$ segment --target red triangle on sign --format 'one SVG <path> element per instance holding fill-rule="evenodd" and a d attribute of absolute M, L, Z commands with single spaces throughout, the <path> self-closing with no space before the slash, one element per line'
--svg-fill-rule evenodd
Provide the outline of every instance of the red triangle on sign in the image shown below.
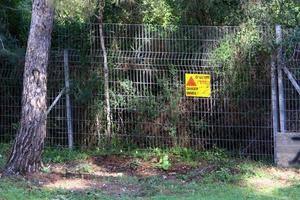
<path fill-rule="evenodd" d="M 187 86 L 197 86 L 197 85 L 193 78 L 191 76 L 188 82 L 187 81 Z"/>

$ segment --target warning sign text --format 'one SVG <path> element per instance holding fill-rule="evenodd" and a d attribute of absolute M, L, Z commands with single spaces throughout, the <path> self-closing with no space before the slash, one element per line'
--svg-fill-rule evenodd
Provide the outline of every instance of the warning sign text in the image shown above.
<path fill-rule="evenodd" d="M 207 98 L 211 96 L 211 76 L 208 74 L 185 74 L 186 95 L 186 96 L 191 97 L 205 97 Z"/>

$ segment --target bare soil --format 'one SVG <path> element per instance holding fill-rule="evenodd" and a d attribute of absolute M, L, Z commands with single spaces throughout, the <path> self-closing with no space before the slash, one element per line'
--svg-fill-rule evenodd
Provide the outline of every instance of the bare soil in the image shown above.
<path fill-rule="evenodd" d="M 187 164 L 172 162 L 171 168 L 167 170 L 162 170 L 157 167 L 158 162 L 157 158 L 146 160 L 116 155 L 109 155 L 107 156 L 95 156 L 83 161 L 73 161 L 62 164 L 53 164 L 46 166 L 46 172 L 26 176 L 25 179 L 35 186 L 50 189 L 62 189 L 72 191 L 84 191 L 88 189 L 97 190 L 109 195 L 117 196 L 132 194 L 143 193 L 145 185 L 139 184 L 141 180 L 153 177 L 158 177 L 164 180 L 173 181 L 181 185 L 187 184 L 191 181 L 196 181 L 200 180 L 207 174 L 219 170 L 218 166 L 204 162 L 199 162 L 196 166 Z M 261 190 L 267 190 L 276 187 L 281 188 L 289 186 L 300 180 L 300 169 L 289 169 L 267 166 L 258 168 L 257 175 L 243 178 L 238 184 L 243 187 L 248 186 Z M 239 174 L 239 171 L 232 171 L 231 174 Z M 127 181 L 134 177 L 136 181 Z M 184 175 L 184 179 L 180 178 Z M 163 192 L 168 194 L 168 191 Z"/>
<path fill-rule="evenodd" d="M 159 161 L 154 158 L 147 161 L 140 159 L 111 155 L 109 156 L 97 156 L 84 161 L 74 161 L 62 164 L 53 164 L 45 167 L 48 168 L 47 173 L 40 173 L 26 176 L 27 181 L 39 187 L 51 189 L 62 189 L 74 191 L 79 191 L 89 189 L 93 189 L 100 190 L 107 194 L 117 196 L 125 194 L 135 193 L 141 190 L 141 185 L 124 183 L 120 181 L 113 181 L 117 178 L 128 177 L 144 178 L 158 176 L 170 180 L 176 180 L 179 174 L 184 175 L 194 169 L 201 169 L 182 164 L 173 164 L 169 170 L 165 171 L 157 168 L 156 165 Z M 108 181 L 109 177 L 112 179 Z M 205 169 L 204 165 L 202 168 Z"/>

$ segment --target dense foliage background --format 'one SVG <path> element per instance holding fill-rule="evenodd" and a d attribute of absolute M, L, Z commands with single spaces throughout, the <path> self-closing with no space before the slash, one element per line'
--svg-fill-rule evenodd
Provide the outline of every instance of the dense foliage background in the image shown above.
<path fill-rule="evenodd" d="M 244 123 L 255 124 L 258 120 L 267 127 L 271 118 L 258 114 L 270 111 L 270 103 L 264 107 L 263 99 L 270 99 L 270 90 L 268 86 L 270 81 L 269 65 L 270 57 L 274 49 L 274 24 L 280 24 L 286 27 L 295 27 L 299 25 L 300 17 L 300 2 L 293 0 L 166 0 L 105 0 L 104 22 L 110 24 L 109 34 L 114 33 L 114 41 L 107 41 L 107 47 L 109 51 L 117 53 L 121 51 L 132 51 L 133 41 L 128 40 L 134 37 L 138 31 L 125 26 L 117 28 L 116 24 L 157 24 L 162 26 L 145 26 L 142 30 L 154 34 L 159 33 L 160 37 L 153 37 L 151 42 L 143 38 L 153 52 L 171 52 L 175 50 L 169 47 L 174 45 L 177 53 L 208 54 L 213 57 L 205 58 L 213 61 L 211 67 L 216 70 L 210 72 L 217 77 L 222 77 L 225 86 L 219 92 L 217 99 L 221 102 L 223 98 L 231 99 L 227 106 L 215 108 L 208 111 L 216 114 L 199 119 L 191 119 L 188 124 L 196 125 L 201 128 L 189 132 L 189 127 L 180 125 L 179 120 L 187 121 L 189 107 L 194 103 L 181 101 L 181 90 L 171 78 L 177 74 L 174 65 L 165 66 L 165 75 L 164 79 L 152 74 L 153 83 L 159 86 L 155 89 L 148 92 L 147 100 L 140 98 L 143 94 L 137 86 L 133 84 L 136 80 L 129 78 L 137 76 L 138 72 L 133 70 L 134 62 L 137 67 L 146 62 L 135 59 L 124 61 L 122 66 L 117 66 L 115 61 L 109 59 L 109 68 L 117 67 L 125 69 L 121 73 L 123 78 L 118 78 L 118 91 L 112 91 L 110 100 L 112 108 L 125 108 L 126 112 L 121 110 L 115 117 L 119 119 L 129 115 L 136 116 L 134 125 L 123 128 L 118 122 L 113 125 L 114 131 L 125 130 L 129 133 L 137 133 L 146 136 L 161 133 L 173 138 L 172 145 L 177 146 L 176 137 L 183 138 L 182 145 L 189 146 L 188 141 L 195 136 L 191 133 L 205 132 L 212 138 L 218 138 L 220 135 L 211 135 L 207 128 L 210 123 L 224 125 L 223 120 L 227 117 L 217 113 L 227 113 L 226 108 L 237 115 L 231 116 L 233 122 L 227 119 L 228 126 L 239 126 Z M 101 96 L 95 94 L 103 94 L 103 76 L 97 55 L 94 60 L 89 58 L 93 52 L 96 56 L 99 49 L 96 37 L 98 33 L 97 27 L 86 27 L 97 21 L 98 7 L 99 0 L 55 0 L 56 12 L 52 43 L 52 47 L 69 48 L 77 51 L 70 52 L 76 62 L 71 64 L 79 73 L 74 75 L 72 85 L 72 95 L 76 109 L 73 111 L 77 116 L 79 126 L 74 130 L 80 134 L 92 132 L 96 135 L 87 139 L 84 134 L 76 139 L 90 145 L 100 140 L 94 139 L 100 136 L 105 126 L 98 121 L 105 121 L 103 108 L 104 102 Z M 8 101 L 11 105 L 12 99 L 16 100 L 15 107 L 19 107 L 23 62 L 30 22 L 31 10 L 31 0 L 0 0 L 0 61 L 13 78 L 7 78 L 7 74 L 3 73 L 2 77 L 8 79 L 4 85 L 18 89 L 6 91 L 6 96 L 12 96 Z M 238 26 L 235 32 L 221 39 L 215 47 L 209 49 L 209 42 L 193 45 L 189 43 L 168 44 L 168 38 L 176 37 L 177 33 L 182 37 L 191 39 L 193 34 L 200 34 L 201 31 L 180 31 L 179 25 L 199 25 L 206 26 L 207 32 L 211 31 L 217 33 L 219 28 L 213 29 L 212 26 L 223 26 L 224 30 L 230 26 Z M 265 138 L 264 130 L 250 130 L 248 135 L 236 130 L 223 131 L 231 134 L 227 140 L 234 139 L 248 141 L 264 140 L 271 141 L 270 131 Z M 246 151 L 259 154 L 265 152 L 256 152 L 260 144 L 236 142 L 234 149 L 242 149 L 239 154 L 246 154 Z M 51 61 L 52 69 L 60 66 L 63 58 L 53 52 Z M 54 93 L 60 90 L 61 86 L 54 82 L 49 81 L 48 89 Z M 50 72 L 48 76 L 63 80 L 62 73 L 57 69 Z M 149 126 L 145 128 L 144 122 L 155 124 L 165 124 L 164 131 Z M 48 122 L 53 127 L 60 127 L 59 123 L 55 121 L 57 116 L 53 116 Z M 252 98 L 256 98 L 261 101 L 257 107 L 247 101 Z M 159 65 L 159 60 L 165 58 L 157 58 L 151 64 L 155 69 L 155 64 Z M 262 143 L 262 146 L 267 146 L 266 152 L 271 153 L 271 145 Z M 53 129 L 53 137 L 57 137 L 59 130 Z M 91 46 L 90 37 L 94 37 L 95 46 Z M 142 146 L 148 142 L 140 140 L 138 145 Z M 20 111 L 16 109 L 13 116 L 19 116 Z M 3 112 L 8 112 L 4 103 Z M 19 117 L 14 117 L 13 122 L 17 122 Z M 220 40 L 216 38 L 204 38 L 210 40 Z M 20 81 L 16 84 L 16 73 Z M 18 125 L 14 123 L 14 132 Z M 9 132 L 4 127 L 2 132 Z M 219 131 L 211 130 L 212 134 Z M 244 116 L 241 110 L 246 110 Z M 122 142 L 114 141 L 118 145 Z M 117 37 L 128 39 L 126 41 Z M 7 120 L 4 115 L 2 120 Z M 11 126 L 10 122 L 6 123 Z"/>
<path fill-rule="evenodd" d="M 105 22 L 120 23 L 132 23 L 136 24 L 145 23 L 165 25 L 172 24 L 215 25 L 239 25 L 251 21 L 260 25 L 271 25 L 277 23 L 290 26 L 294 26 L 299 24 L 300 14 L 300 3 L 295 0 L 212 0 L 113 0 L 106 0 L 106 4 L 104 16 Z M 27 35 L 29 28 L 30 20 L 31 0 L 0 0 L 0 25 L 1 53 L 5 49 L 14 52 L 19 48 L 24 48 L 26 45 Z M 94 13 L 96 12 L 97 0 L 81 1 L 83 0 L 63 0 L 61 1 L 56 1 L 56 23 L 65 24 L 70 22 L 75 23 L 83 23 L 95 20 Z"/>

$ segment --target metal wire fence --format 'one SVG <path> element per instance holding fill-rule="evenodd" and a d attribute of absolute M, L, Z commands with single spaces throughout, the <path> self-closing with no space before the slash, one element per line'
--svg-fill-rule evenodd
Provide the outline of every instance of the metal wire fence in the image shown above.
<path fill-rule="evenodd" d="M 9 60 L 1 57 L 1 64 L 0 75 L 1 73 L 0 100 L 1 103 L 0 108 L 0 142 L 9 142 L 13 137 L 14 133 L 18 127 L 18 123 L 20 112 L 20 103 L 22 80 L 22 70 L 19 69 L 19 65 L 12 65 Z"/>
<path fill-rule="evenodd" d="M 235 155 L 248 156 L 257 159 L 272 159 L 273 153 L 272 115 L 270 65 L 266 62 L 258 64 L 250 63 L 240 69 L 239 74 L 233 77 L 229 67 L 220 65 L 212 60 L 214 52 L 229 38 L 234 38 L 237 34 L 241 34 L 240 27 L 167 26 L 104 24 L 104 32 L 105 46 L 108 53 L 110 99 L 111 110 L 112 135 L 105 134 L 106 125 L 104 105 L 103 59 L 98 24 L 89 24 L 84 26 L 65 29 L 59 27 L 55 28 L 49 67 L 48 90 L 48 104 L 50 105 L 65 86 L 64 66 L 66 62 L 64 52 L 68 48 L 68 66 L 70 70 L 72 123 L 75 147 L 84 147 L 153 148 L 158 147 L 162 148 L 181 147 L 202 150 L 216 147 L 226 149 Z M 21 75 L 16 79 L 15 74 L 21 74 L 22 68 L 18 68 L 18 72 L 14 72 L 9 63 L 1 62 L 1 81 L 6 82 L 0 86 L 1 93 L 0 98 L 0 141 L 7 141 L 11 139 L 17 127 L 20 108 L 21 84 Z M 48 116 L 47 144 L 53 146 L 60 146 L 64 147 L 68 145 L 68 135 L 65 96 L 63 95 Z M 207 98 L 185 97 L 185 73 L 211 75 L 211 97 Z M 268 36 L 269 32 L 262 29 L 260 33 Z M 299 120 L 295 118 L 288 121 Z M 11 76 L 5 74 L 9 72 Z"/>
<path fill-rule="evenodd" d="M 289 28 L 285 28 L 282 33 L 283 37 L 283 57 L 284 67 L 288 67 L 287 68 L 296 82 L 299 82 L 300 78 L 300 67 L 299 69 L 300 63 L 300 45 L 299 28 L 295 28 L 293 29 Z M 299 112 L 300 108 L 299 99 L 300 95 L 297 91 L 292 83 L 285 73 L 284 80 L 284 112 L 286 131 L 289 132 L 300 132 L 300 116 Z"/>

